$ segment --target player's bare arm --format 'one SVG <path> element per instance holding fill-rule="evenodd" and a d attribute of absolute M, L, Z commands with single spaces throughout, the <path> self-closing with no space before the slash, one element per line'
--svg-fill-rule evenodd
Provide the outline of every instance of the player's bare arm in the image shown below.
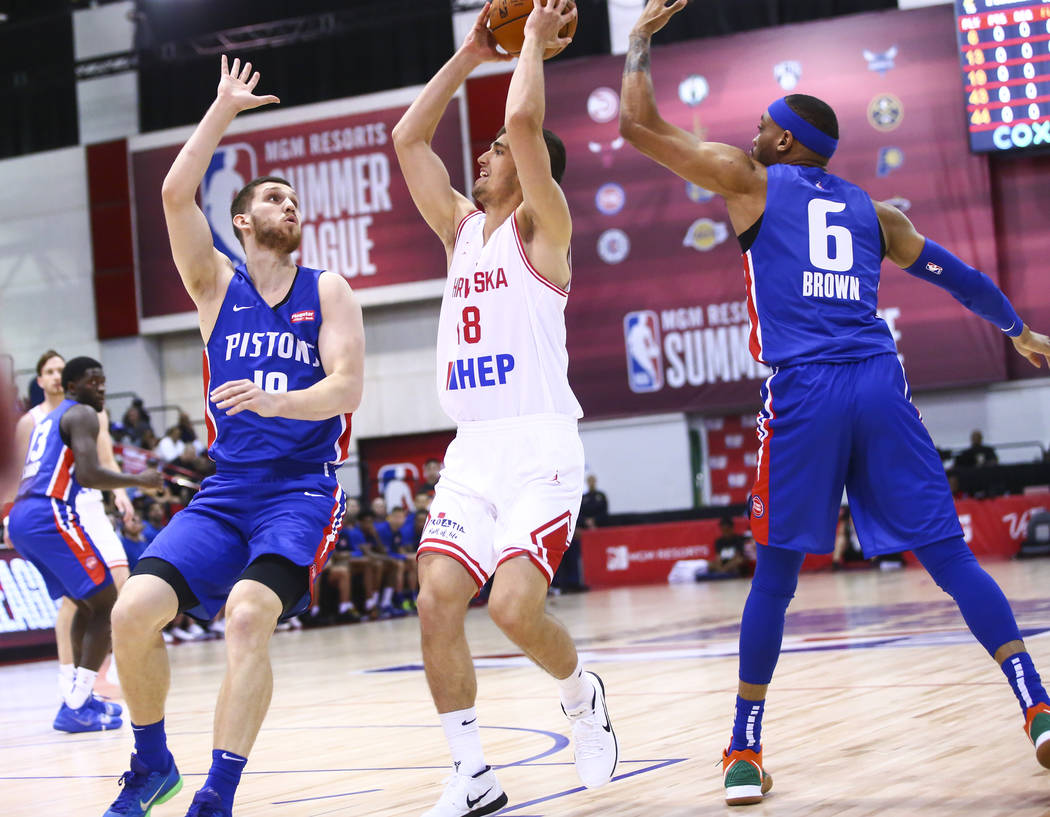
<path fill-rule="evenodd" d="M 319 421 L 355 411 L 362 398 L 365 342 L 361 307 L 345 279 L 333 272 L 325 272 L 319 277 L 318 286 L 322 317 L 318 341 L 319 358 L 326 377 L 308 388 L 281 393 L 268 393 L 252 381 L 245 379 L 224 383 L 211 391 L 210 398 L 220 410 L 232 415 L 248 410 L 264 417 L 283 417 L 289 419 Z"/>
<path fill-rule="evenodd" d="M 534 7 L 525 25 L 523 46 L 509 86 L 505 118 L 505 128 L 524 201 L 516 214 L 528 257 L 538 271 L 556 285 L 565 288 L 569 282 L 570 272 L 567 257 L 572 227 L 568 205 L 561 187 L 552 177 L 550 159 L 542 131 L 545 112 L 543 57 L 548 47 L 564 48 L 572 38 L 560 38 L 557 33 L 577 16 L 576 6 L 567 0 L 548 0 L 546 7 L 534 0 Z"/>
<path fill-rule="evenodd" d="M 750 222 L 746 213 L 743 217 L 745 230 L 764 210 L 766 169 L 741 149 L 726 144 L 703 141 L 697 136 L 664 120 L 658 110 L 650 71 L 652 35 L 662 29 L 671 17 L 686 7 L 688 0 L 677 0 L 671 5 L 665 5 L 665 0 L 649 0 L 631 32 L 622 83 L 619 126 L 621 135 L 642 153 L 683 178 L 726 198 L 731 208 L 743 199 L 751 199 L 758 208 Z"/>
<path fill-rule="evenodd" d="M 109 428 L 110 422 L 108 411 L 104 409 L 98 413 L 99 425 L 99 432 L 97 440 L 97 446 L 99 462 L 104 467 L 115 472 L 120 472 L 121 469 L 115 458 L 113 443 Z M 134 508 L 124 488 L 118 488 L 113 490 L 114 503 L 126 523 L 136 514 Z"/>
<path fill-rule="evenodd" d="M 927 247 L 927 238 L 917 231 L 908 217 L 896 207 L 882 202 L 873 202 L 885 237 L 887 257 L 903 269 L 910 271 L 920 260 Z M 1050 337 L 1033 331 L 1025 324 L 1020 334 L 1015 337 L 1009 337 L 1016 351 L 1036 368 L 1040 368 L 1044 358 L 1050 369 Z"/>
<path fill-rule="evenodd" d="M 163 183 L 162 199 L 173 257 L 185 287 L 201 314 L 202 331 L 213 324 L 232 273 L 232 266 L 228 258 L 214 247 L 211 230 L 203 213 L 196 203 L 196 193 L 214 153 L 227 128 L 239 112 L 280 101 L 276 96 L 254 94 L 261 74 L 252 72 L 252 63 L 241 64 L 239 59 L 235 59 L 231 68 L 224 54 L 221 60 L 221 72 L 216 98 L 197 127 L 176 158 Z"/>
<path fill-rule="evenodd" d="M 14 499 L 18 488 L 20 470 L 28 452 L 30 442 L 35 423 L 31 413 L 27 412 L 19 418 L 15 426 L 13 443 L 11 452 L 13 465 L 12 469 L 13 477 L 8 484 L 0 484 L 0 507 Z"/>
<path fill-rule="evenodd" d="M 110 490 L 132 486 L 154 489 L 162 487 L 163 479 L 159 472 L 149 469 L 137 475 L 125 474 L 105 467 L 99 462 L 98 453 L 99 417 L 97 412 L 88 405 L 80 404 L 70 408 L 62 417 L 60 424 L 63 439 L 67 440 L 74 457 L 77 479 L 84 487 Z"/>
<path fill-rule="evenodd" d="M 425 87 L 392 131 L 392 139 L 404 177 L 414 202 L 427 223 L 443 242 L 448 253 L 452 251 L 459 221 L 475 208 L 471 201 L 452 187 L 447 169 L 432 147 L 434 133 L 455 92 L 476 67 L 487 61 L 507 61 L 512 57 L 497 50 L 496 43 L 486 24 L 491 3 L 486 3 L 460 48 Z"/>

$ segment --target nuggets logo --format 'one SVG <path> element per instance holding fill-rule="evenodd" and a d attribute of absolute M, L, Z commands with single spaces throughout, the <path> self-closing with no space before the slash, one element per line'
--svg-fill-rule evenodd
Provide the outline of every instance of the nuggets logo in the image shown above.
<path fill-rule="evenodd" d="M 624 330 L 627 364 L 628 383 L 631 390 L 636 393 L 649 393 L 659 391 L 663 386 L 663 361 L 660 338 L 660 331 L 657 314 L 649 310 L 628 313 L 624 318 Z"/>
<path fill-rule="evenodd" d="M 245 261 L 245 255 L 230 217 L 230 207 L 238 192 L 251 180 L 258 177 L 258 163 L 255 151 L 248 143 L 233 143 L 219 146 L 214 153 L 200 186 L 201 207 L 211 228 L 215 246 L 236 264 Z"/>
<path fill-rule="evenodd" d="M 778 84 L 786 91 L 792 91 L 797 87 L 802 75 L 802 69 L 801 62 L 790 60 L 777 63 L 774 67 L 773 72 Z"/>
<path fill-rule="evenodd" d="M 688 229 L 683 241 L 683 246 L 692 247 L 699 251 L 705 252 L 710 250 L 727 240 L 729 234 L 727 226 L 723 223 L 714 221 L 708 218 L 702 218 L 693 222 Z"/>
<path fill-rule="evenodd" d="M 751 519 L 761 519 L 765 513 L 765 507 L 761 498 L 757 495 L 753 495 L 751 501 Z"/>
<path fill-rule="evenodd" d="M 874 97 L 868 106 L 868 116 L 870 124 L 877 130 L 885 132 L 894 130 L 900 126 L 904 114 L 901 100 L 892 94 L 886 93 Z"/>
<path fill-rule="evenodd" d="M 877 177 L 884 177 L 902 166 L 904 161 L 904 153 L 899 147 L 884 147 L 879 150 L 877 165 Z"/>

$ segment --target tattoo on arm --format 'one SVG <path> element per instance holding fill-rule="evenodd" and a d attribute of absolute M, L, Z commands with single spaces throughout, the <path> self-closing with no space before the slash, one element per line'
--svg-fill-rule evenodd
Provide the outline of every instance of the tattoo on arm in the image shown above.
<path fill-rule="evenodd" d="M 650 42 L 649 38 L 641 36 L 631 36 L 625 66 L 625 73 L 641 72 L 649 73 L 650 67 Z"/>

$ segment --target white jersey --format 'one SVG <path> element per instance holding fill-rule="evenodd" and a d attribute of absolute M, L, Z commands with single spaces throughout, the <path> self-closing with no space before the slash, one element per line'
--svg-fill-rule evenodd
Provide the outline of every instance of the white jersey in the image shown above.
<path fill-rule="evenodd" d="M 450 418 L 459 423 L 554 414 L 578 419 L 583 413 L 567 379 L 568 360 L 564 312 L 568 293 L 538 274 L 526 257 L 513 214 L 484 242 L 485 213 L 474 211 L 459 224 L 441 309 L 437 345 L 437 385 L 441 407 Z"/>

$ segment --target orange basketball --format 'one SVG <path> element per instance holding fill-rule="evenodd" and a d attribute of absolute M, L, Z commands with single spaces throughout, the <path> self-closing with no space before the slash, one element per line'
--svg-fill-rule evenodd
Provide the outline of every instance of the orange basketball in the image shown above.
<path fill-rule="evenodd" d="M 534 7 L 534 0 L 495 0 L 490 8 L 488 26 L 500 47 L 513 56 L 519 56 L 524 40 L 524 29 L 528 16 Z M 575 18 L 559 31 L 559 37 L 564 38 L 574 36 L 579 18 Z M 544 55 L 544 59 L 548 59 L 561 52 L 562 48 L 548 48 Z M 542 5 L 546 6 L 546 0 L 541 0 Z M 575 4 L 570 0 L 569 9 Z"/>

